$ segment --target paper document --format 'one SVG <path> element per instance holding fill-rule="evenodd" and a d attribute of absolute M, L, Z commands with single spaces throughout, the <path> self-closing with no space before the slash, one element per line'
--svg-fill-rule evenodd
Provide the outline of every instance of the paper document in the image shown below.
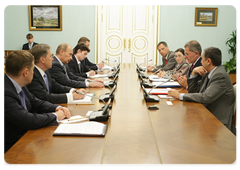
<path fill-rule="evenodd" d="M 146 89 L 146 90 L 148 94 L 150 90 L 151 90 L 150 94 L 158 95 L 162 94 L 163 95 L 167 95 L 168 93 L 169 88 L 167 89 L 152 89 L 154 90 L 148 89 Z"/>
<path fill-rule="evenodd" d="M 92 99 L 95 94 L 93 93 L 87 93 L 87 95 L 85 95 L 85 97 L 83 99 L 75 100 L 69 102 L 66 104 L 92 104 Z"/>
<path fill-rule="evenodd" d="M 66 136 L 64 135 L 71 136 L 105 136 L 106 130 L 106 125 L 102 123 L 96 122 L 90 121 L 92 122 L 86 122 L 74 124 L 60 124 L 53 134 L 53 136 Z"/>
<path fill-rule="evenodd" d="M 71 123 L 75 123 L 88 120 L 90 119 L 79 115 L 77 115 L 75 116 L 70 117 L 70 119 L 66 119 L 59 121 L 62 123 L 67 124 Z"/>
<path fill-rule="evenodd" d="M 162 99 L 173 99 L 173 97 L 166 95 L 157 95 Z"/>
<path fill-rule="evenodd" d="M 152 83 L 155 87 L 157 84 L 157 87 L 181 87 L 181 85 L 176 81 L 172 81 L 174 82 L 165 82 L 167 83 L 161 82 L 163 83 L 159 82 L 152 82 Z"/>
<path fill-rule="evenodd" d="M 151 75 L 150 77 L 149 75 L 149 80 L 153 82 L 165 82 L 170 80 L 168 79 L 164 79 L 166 78 L 159 77 L 156 75 Z M 171 81 L 173 81 L 172 79 Z"/>
<path fill-rule="evenodd" d="M 104 65 L 104 67 L 100 70 L 112 70 L 113 68 L 113 67 L 108 65 Z"/>
<path fill-rule="evenodd" d="M 93 76 L 89 76 L 89 78 L 97 78 L 108 77 L 110 75 L 106 74 L 97 74 Z"/>

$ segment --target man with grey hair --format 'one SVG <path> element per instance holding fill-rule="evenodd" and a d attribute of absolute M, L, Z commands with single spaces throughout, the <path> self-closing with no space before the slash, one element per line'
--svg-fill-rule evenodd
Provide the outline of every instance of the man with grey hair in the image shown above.
<path fill-rule="evenodd" d="M 191 64 L 189 71 L 187 75 L 188 76 L 180 76 L 178 79 L 179 84 L 184 87 L 187 88 L 188 84 L 188 80 L 191 74 L 193 69 L 197 67 L 202 66 L 201 61 L 202 60 L 201 56 L 202 50 L 201 46 L 199 42 L 195 40 L 190 40 L 192 41 L 187 42 L 184 47 L 185 47 L 185 57 L 187 60 L 189 64 Z M 198 75 L 198 80 L 202 79 L 201 78 L 201 75 Z"/>

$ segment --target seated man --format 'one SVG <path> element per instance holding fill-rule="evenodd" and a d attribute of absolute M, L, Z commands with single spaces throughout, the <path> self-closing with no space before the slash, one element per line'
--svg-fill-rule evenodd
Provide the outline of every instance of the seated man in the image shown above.
<path fill-rule="evenodd" d="M 185 47 L 185 56 L 189 64 L 192 64 L 187 75 L 178 77 L 178 81 L 181 86 L 187 88 L 188 91 L 191 92 L 187 87 L 188 85 L 188 81 L 191 74 L 194 68 L 201 66 L 202 66 L 201 61 L 202 60 L 201 56 L 202 50 L 201 46 L 198 41 L 194 40 L 190 40 L 192 41 L 187 42 L 184 47 Z M 202 76 L 200 75 L 198 75 L 197 78 L 199 80 L 201 80 Z"/>
<path fill-rule="evenodd" d="M 33 41 L 33 36 L 30 32 L 29 35 L 28 33 L 26 37 L 28 41 L 28 43 L 24 44 L 23 45 L 22 50 L 29 50 L 38 43 L 34 42 Z"/>
<path fill-rule="evenodd" d="M 32 130 L 44 127 L 44 126 L 57 125 L 59 120 L 66 118 L 70 118 L 70 113 L 68 109 L 48 102 L 37 99 L 34 95 L 31 94 L 25 86 L 32 81 L 34 65 L 34 58 L 30 52 L 22 50 L 12 52 L 7 58 L 5 64 L 6 73 L 5 77 L 4 86 L 4 92 L 5 98 L 4 105 L 5 103 L 4 112 L 4 131 L 5 135 L 4 139 L 5 147 L 5 152 L 9 150 L 28 130 Z"/>
<path fill-rule="evenodd" d="M 202 66 L 197 67 L 192 71 L 191 76 L 189 80 L 188 88 L 190 89 L 191 93 L 180 93 L 176 90 L 169 90 L 168 95 L 181 100 L 186 101 L 190 101 L 194 102 L 201 103 L 217 118 L 229 129 L 235 134 L 235 129 L 233 124 L 235 96 L 233 87 L 229 76 L 225 70 L 224 66 L 221 65 L 222 60 L 221 51 L 217 48 L 211 47 L 204 50 L 202 57 Z M 198 73 L 204 77 L 199 81 L 197 77 Z"/>
<path fill-rule="evenodd" d="M 98 64 L 95 64 L 89 61 L 87 57 L 81 62 L 88 68 L 90 69 L 88 70 L 95 70 L 102 69 L 104 67 L 104 63 L 102 62 Z M 90 48 L 90 40 L 86 37 L 81 37 L 78 42 L 78 44 L 84 43 L 90 50 L 89 46 Z"/>
<path fill-rule="evenodd" d="M 70 101 L 79 99 L 84 98 L 84 95 L 80 95 L 76 93 L 76 89 L 70 87 L 64 86 L 61 85 L 51 78 L 51 76 L 48 71 L 52 66 L 52 59 L 53 61 L 52 53 L 50 49 L 50 46 L 46 44 L 38 44 L 31 49 L 30 52 L 34 57 L 35 65 L 33 79 L 31 83 L 27 85 L 28 88 L 30 92 L 36 96 L 37 98 L 48 101 L 52 103 L 66 103 Z M 85 89 L 80 89 L 81 92 L 85 93 Z"/>
<path fill-rule="evenodd" d="M 71 46 L 69 44 L 63 43 L 59 45 L 56 51 L 56 55 L 52 63 L 52 68 L 49 69 L 49 71 L 51 75 L 51 77 L 55 79 L 58 83 L 62 85 L 71 87 L 76 88 L 94 87 L 98 87 L 102 88 L 103 86 L 102 81 L 98 82 L 87 82 L 89 81 L 85 78 L 74 75 L 72 72 L 71 73 L 67 64 L 70 60 L 72 60 L 73 51 Z"/>
<path fill-rule="evenodd" d="M 163 42 L 159 42 L 159 45 L 158 43 L 157 48 L 159 52 L 162 56 L 162 63 L 164 64 L 154 67 L 156 66 L 149 66 L 148 65 L 147 70 L 151 72 L 155 72 L 160 69 L 163 71 L 166 71 L 174 69 L 176 64 L 177 64 L 177 63 L 174 57 L 174 52 L 170 51 L 169 52 L 169 48 L 166 42 L 162 41 Z"/>
<path fill-rule="evenodd" d="M 68 66 L 71 72 L 78 76 L 80 76 L 86 78 L 90 76 L 94 76 L 95 75 L 95 71 L 91 70 L 85 66 L 82 62 L 87 56 L 88 52 L 90 51 L 86 45 L 82 43 L 81 44 L 77 44 L 74 49 L 74 53 L 72 58 L 73 58 L 68 64 Z"/>

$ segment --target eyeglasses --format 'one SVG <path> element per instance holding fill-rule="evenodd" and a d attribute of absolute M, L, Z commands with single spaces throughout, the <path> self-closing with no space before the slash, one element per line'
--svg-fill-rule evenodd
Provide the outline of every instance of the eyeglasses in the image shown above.
<path fill-rule="evenodd" d="M 183 57 L 183 55 L 175 55 L 174 58 L 178 58 Z"/>

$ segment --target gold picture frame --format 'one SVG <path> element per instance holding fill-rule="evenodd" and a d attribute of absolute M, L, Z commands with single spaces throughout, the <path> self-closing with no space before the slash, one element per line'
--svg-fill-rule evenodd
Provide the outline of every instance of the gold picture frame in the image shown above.
<path fill-rule="evenodd" d="M 29 5 L 29 30 L 35 30 L 58 31 L 62 31 L 62 6 L 60 5 Z"/>
<path fill-rule="evenodd" d="M 195 8 L 195 26 L 217 26 L 217 22 L 218 8 Z"/>

